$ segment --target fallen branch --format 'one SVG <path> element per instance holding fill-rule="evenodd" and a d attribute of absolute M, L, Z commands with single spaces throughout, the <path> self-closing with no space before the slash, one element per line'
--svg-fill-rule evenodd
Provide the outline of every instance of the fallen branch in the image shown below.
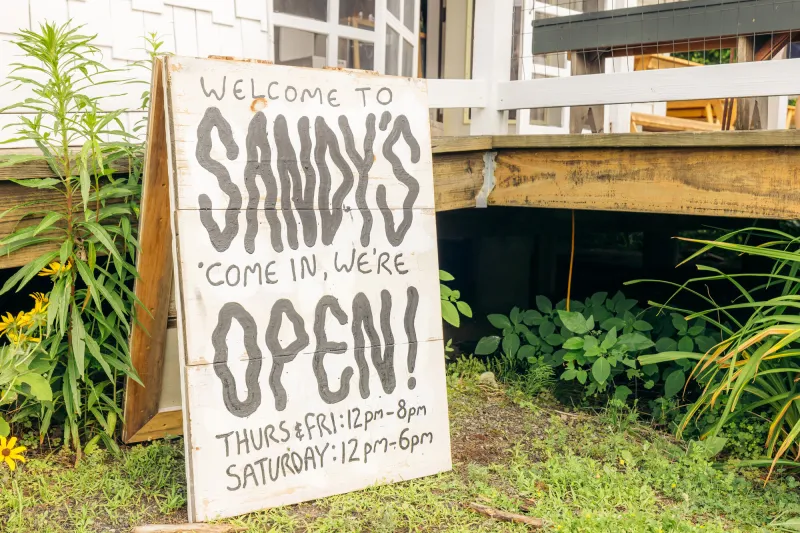
<path fill-rule="evenodd" d="M 542 519 L 530 517 L 523 515 L 502 511 L 477 503 L 468 503 L 467 507 L 479 513 L 494 519 L 511 522 L 522 523 L 537 528 L 541 528 L 545 526 L 545 521 Z"/>
<path fill-rule="evenodd" d="M 235 533 L 245 531 L 245 528 L 231 525 L 217 525 L 198 523 L 194 524 L 152 525 L 137 526 L 133 529 L 132 533 Z"/>

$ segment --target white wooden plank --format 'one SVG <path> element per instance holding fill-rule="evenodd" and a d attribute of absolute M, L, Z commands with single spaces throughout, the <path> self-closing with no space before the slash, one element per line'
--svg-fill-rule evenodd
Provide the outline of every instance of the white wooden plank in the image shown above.
<path fill-rule="evenodd" d="M 354 374 L 349 381 L 349 395 L 341 402 L 330 405 L 320 399 L 313 370 L 313 355 L 301 355 L 284 366 L 281 379 L 289 394 L 285 410 L 277 411 L 268 380 L 271 364 L 265 360 L 258 381 L 261 398 L 260 406 L 252 415 L 242 418 L 232 415 L 223 404 L 223 388 L 212 364 L 192 367 L 185 371 L 189 381 L 188 400 L 192 446 L 187 449 L 194 467 L 196 518 L 201 521 L 348 492 L 373 485 L 408 480 L 449 470 L 451 466 L 446 393 L 442 341 L 434 341 L 417 345 L 416 367 L 412 376 L 407 371 L 408 346 L 398 346 L 395 355 L 396 388 L 389 395 L 384 391 L 373 367 L 369 367 L 369 397 L 363 400 L 359 393 L 359 375 L 353 352 L 326 355 L 324 362 L 331 389 L 338 390 L 343 370 L 349 367 Z M 246 363 L 231 364 L 239 399 L 245 399 L 244 380 Z M 417 386 L 411 391 L 407 385 L 410 375 L 417 379 Z"/>
<path fill-rule="evenodd" d="M 109 47 L 113 46 L 114 38 L 114 28 L 112 22 L 110 0 L 70 0 L 68 4 L 69 16 L 76 25 L 86 25 L 82 32 L 83 34 L 96 35 L 95 45 Z"/>
<path fill-rule="evenodd" d="M 235 11 L 236 17 L 246 19 L 264 22 L 267 14 L 266 3 L 264 0 L 235 0 Z"/>
<path fill-rule="evenodd" d="M 800 92 L 800 60 L 783 60 L 706 66 L 689 69 L 667 69 L 633 72 L 586 75 L 577 77 L 501 82 L 498 87 L 498 108 L 504 110 L 527 108 L 540 108 L 598 104 L 644 103 L 648 102 L 736 97 L 793 95 Z"/>
<path fill-rule="evenodd" d="M 173 19 L 175 42 L 175 53 L 184 56 L 199 56 L 198 48 L 197 25 L 196 14 L 195 10 L 175 6 L 173 8 Z"/>
<path fill-rule="evenodd" d="M 132 9 L 151 13 L 159 14 L 163 13 L 165 8 L 163 0 L 132 0 Z"/>
<path fill-rule="evenodd" d="M 144 15 L 142 11 L 133 10 L 131 6 L 131 0 L 115 0 L 111 13 L 111 18 L 113 30 L 113 59 L 128 60 L 134 61 L 146 59 L 147 55 L 144 49 L 145 42 Z"/>
<path fill-rule="evenodd" d="M 226 55 L 222 52 L 224 44 L 220 41 L 219 28 L 214 22 L 212 13 L 198 10 L 195 15 L 196 19 L 197 44 L 199 57 L 207 57 L 211 55 Z"/>
<path fill-rule="evenodd" d="M 409 287 L 419 295 L 438 294 L 438 279 L 430 273 L 438 271 L 435 217 L 433 210 L 416 210 L 406 216 L 413 221 L 399 246 L 389 244 L 384 227 L 387 215 L 397 224 L 405 217 L 401 209 L 387 212 L 372 209 L 367 215 L 372 221 L 369 244 L 362 245 L 361 237 L 365 216 L 356 210 L 340 213 L 341 222 L 331 243 L 323 246 L 324 235 L 333 223 L 325 220 L 318 210 L 292 211 L 293 222 L 288 222 L 280 211 L 275 211 L 273 222 L 281 226 L 274 235 L 263 210 L 239 211 L 236 217 L 239 224 L 238 233 L 225 251 L 217 251 L 204 227 L 201 215 L 209 217 L 209 211 L 183 210 L 177 213 L 178 235 L 190 237 L 191 245 L 181 248 L 179 267 L 184 274 L 182 289 L 183 306 L 192 311 L 184 316 L 188 331 L 213 332 L 218 325 L 221 310 L 230 302 L 237 302 L 249 311 L 262 333 L 257 340 L 263 356 L 268 353 L 263 333 L 269 323 L 274 303 L 282 299 L 291 300 L 298 315 L 305 318 L 305 329 L 311 340 L 301 351 L 308 354 L 316 349 L 313 330 L 318 302 L 323 295 L 334 296 L 350 319 L 342 325 L 329 314 L 325 324 L 329 338 L 353 343 L 351 330 L 355 295 L 363 293 L 370 303 L 376 326 L 383 310 L 381 290 L 390 288 L 391 304 L 385 307 L 396 343 L 407 343 L 404 322 L 409 304 Z M 440 306 L 438 299 L 419 299 L 414 321 L 417 341 L 441 339 Z M 214 351 L 207 336 L 188 336 L 186 365 L 208 364 L 214 361 Z M 228 335 L 229 358 L 256 358 L 254 353 L 247 353 L 240 328 Z M 297 338 L 295 330 L 287 326 L 281 329 L 278 336 L 282 346 L 288 346 Z M 249 252 L 245 245 L 250 217 L 256 218 L 255 235 Z M 211 216 L 223 226 L 231 211 L 214 211 Z M 314 229 L 313 245 L 308 246 L 305 231 L 310 224 Z M 291 249 L 287 228 L 293 226 L 297 249 Z M 273 240 L 279 231 L 281 251 L 276 251 Z"/>
<path fill-rule="evenodd" d="M 267 60 L 269 57 L 269 35 L 261 29 L 261 23 L 255 20 L 251 20 L 242 18 L 239 22 L 241 29 L 243 51 L 243 55 L 249 59 L 260 59 Z"/>
<path fill-rule="evenodd" d="M 431 79 L 427 79 L 429 106 L 433 108 L 485 108 L 489 89 L 488 84 L 482 80 Z"/>
<path fill-rule="evenodd" d="M 185 58 L 176 58 L 173 79 L 175 143 L 177 170 L 177 204 L 179 209 L 198 209 L 200 195 L 208 195 L 214 209 L 228 206 L 228 197 L 220 188 L 214 176 L 199 163 L 195 153 L 198 127 L 209 106 L 221 107 L 226 122 L 239 125 L 232 132 L 238 155 L 229 161 L 225 146 L 213 134 L 210 157 L 224 163 L 234 184 L 242 194 L 244 205 L 250 200 L 244 180 L 247 157 L 246 148 L 247 126 L 261 107 L 266 117 L 273 175 L 278 176 L 276 138 L 273 127 L 278 115 L 286 117 L 289 136 L 293 146 L 300 146 L 298 120 L 305 115 L 309 117 L 311 135 L 316 134 L 316 117 L 321 117 L 336 136 L 336 141 L 355 182 L 359 175 L 346 150 L 339 123 L 345 109 L 375 105 L 376 122 L 380 122 L 382 113 L 388 112 L 392 118 L 386 131 L 375 125 L 374 153 L 376 157 L 370 169 L 366 195 L 367 200 L 374 203 L 381 189 L 385 187 L 388 208 L 402 208 L 409 191 L 387 158 L 379 156 L 386 147 L 392 131 L 406 117 L 420 152 L 417 163 L 403 163 L 418 188 L 414 208 L 434 208 L 433 182 L 431 172 L 430 137 L 428 113 L 418 111 L 428 106 L 424 91 L 425 80 L 376 76 L 358 71 L 334 72 L 317 69 L 293 69 L 291 78 L 293 85 L 274 83 L 276 79 L 284 79 L 290 67 L 276 65 L 266 66 L 240 62 L 210 61 L 206 62 Z M 367 130 L 366 116 L 347 118 L 355 139 L 363 138 Z M 411 146 L 401 138 L 392 149 L 404 160 L 410 158 Z M 335 90 L 330 75 L 348 81 L 361 90 Z M 357 209 L 356 188 L 353 184 L 343 201 L 344 208 Z M 344 183 L 343 174 L 333 171 L 330 188 L 335 191 Z M 258 198 L 254 205 L 263 206 L 267 198 L 266 188 L 259 179 Z M 204 94 L 214 88 L 220 96 L 224 78 L 226 91 L 222 101 Z M 240 101 L 232 94 L 238 79 L 242 93 Z M 319 162 L 312 156 L 311 169 L 319 177 Z M 331 169 L 337 169 L 329 154 L 325 160 Z M 332 107 L 327 100 L 330 93 L 339 107 Z M 384 106 L 377 103 L 378 98 L 388 102 L 390 92 L 393 100 Z M 308 93 L 320 89 L 319 97 L 309 98 Z M 319 196 L 314 197 L 312 208 L 319 208 Z M 364 155 L 363 144 L 356 143 L 358 153 Z M 297 92 L 296 102 L 287 101 L 287 93 L 290 98 Z M 254 95 L 265 95 L 264 100 L 252 99 Z M 275 199 L 280 206 L 282 190 Z M 309 91 L 303 99 L 303 90 Z M 422 90 L 411 91 L 414 86 Z"/>
<path fill-rule="evenodd" d="M 505 134 L 509 131 L 507 114 L 497 107 L 497 92 L 499 83 L 510 79 L 511 60 L 509 49 L 511 51 L 513 0 L 476 0 L 475 7 L 472 76 L 477 79 L 491 80 L 487 105 L 474 111 L 471 118 L 470 135 L 488 135 Z"/>
<path fill-rule="evenodd" d="M 44 21 L 53 22 L 59 25 L 67 23 L 69 19 L 66 0 L 35 0 L 30 3 L 30 12 L 31 28 L 36 31 L 40 24 L 44 24 Z"/>
<path fill-rule="evenodd" d="M 0 18 L 0 33 L 7 33 L 9 34 L 17 32 L 22 29 L 30 29 L 29 4 L 30 0 L 14 0 L 16 1 L 3 3 L 3 14 Z M 0 57 L 7 57 L 1 55 Z"/>

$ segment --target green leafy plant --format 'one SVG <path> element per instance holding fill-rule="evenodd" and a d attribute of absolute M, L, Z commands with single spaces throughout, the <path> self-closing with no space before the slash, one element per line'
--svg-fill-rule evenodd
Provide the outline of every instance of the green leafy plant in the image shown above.
<path fill-rule="evenodd" d="M 445 271 L 439 270 L 441 307 L 442 318 L 448 323 L 455 327 L 460 327 L 460 315 L 472 318 L 472 308 L 465 302 L 460 300 L 460 291 L 449 288 L 444 282 L 454 281 L 455 277 Z"/>
<path fill-rule="evenodd" d="M 704 386 L 702 393 L 690 408 L 679 426 L 678 435 L 682 434 L 690 423 L 718 405 L 723 405 L 718 419 L 711 429 L 701 436 L 705 439 L 721 437 L 727 428 L 748 413 L 767 418 L 770 424 L 765 444 L 766 455 L 771 459 L 745 463 L 750 465 L 769 464 L 771 472 L 777 465 L 800 466 L 797 462 L 784 457 L 797 457 L 800 452 L 800 389 L 797 384 L 800 373 L 800 352 L 797 340 L 800 336 L 800 319 L 798 315 L 800 292 L 800 238 L 779 229 L 746 228 L 725 234 L 714 241 L 685 239 L 703 246 L 685 261 L 695 260 L 710 250 L 727 251 L 762 258 L 772 263 L 769 272 L 726 274 L 715 268 L 700 264 L 696 267 L 704 274 L 678 286 L 676 294 L 683 292 L 696 296 L 708 308 L 689 315 L 688 319 L 700 319 L 723 334 L 722 340 L 705 351 L 675 351 L 640 357 L 642 364 L 655 364 L 673 360 L 687 360 L 695 365 L 691 376 Z M 710 296 L 693 288 L 697 284 L 704 286 L 719 281 L 730 282 L 740 296 L 729 303 L 719 303 Z M 661 306 L 667 310 L 677 310 L 667 302 Z"/>
<path fill-rule="evenodd" d="M 37 32 L 25 30 L 15 34 L 14 44 L 24 53 L 24 61 L 14 63 L 7 82 L 34 95 L 0 110 L 20 113 L 18 121 L 8 126 L 16 136 L 3 142 L 28 141 L 39 147 L 41 154 L 9 156 L 0 161 L 2 167 L 35 160 L 45 161 L 56 177 L 15 180 L 20 185 L 62 195 L 63 203 L 55 203 L 48 209 L 28 211 L 26 220 L 14 232 L 0 240 L 0 253 L 9 254 L 30 246 L 45 245 L 49 250 L 18 270 L 0 290 L 0 294 L 24 288 L 36 275 L 49 277 L 53 285 L 40 348 L 50 356 L 49 378 L 55 392 L 53 401 L 26 406 L 28 414 L 39 416 L 42 436 L 47 431 L 55 413 L 64 425 L 66 443 L 71 442 L 79 457 L 83 440 L 96 443 L 100 437 L 110 448 L 120 411 L 120 377 L 138 379 L 131 365 L 127 344 L 133 308 L 137 300 L 130 288 L 135 275 L 134 258 L 138 245 L 131 219 L 137 212 L 140 189 L 138 173 L 115 176 L 115 167 L 133 158 L 140 148 L 125 131 L 120 117 L 124 110 L 103 110 L 103 96 L 90 96 L 90 88 L 120 83 L 119 73 L 104 66 L 91 36 L 82 35 L 78 26 L 41 24 Z"/>

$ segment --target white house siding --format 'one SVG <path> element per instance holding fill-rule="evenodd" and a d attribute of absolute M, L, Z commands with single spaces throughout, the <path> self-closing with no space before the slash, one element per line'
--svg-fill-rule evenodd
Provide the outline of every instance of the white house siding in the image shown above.
<path fill-rule="evenodd" d="M 0 83 L 6 79 L 11 70 L 11 63 L 20 60 L 18 48 L 12 44 L 13 34 L 21 29 L 37 29 L 40 23 L 51 21 L 61 24 L 71 20 L 73 25 L 83 25 L 82 34 L 97 34 L 96 42 L 102 53 L 102 61 L 111 68 L 123 68 L 135 61 L 146 58 L 144 37 L 151 32 L 156 32 L 164 42 L 163 51 L 192 56 L 221 55 L 262 59 L 272 59 L 272 40 L 269 33 L 267 0 L 0 0 Z M 144 115 L 144 111 L 138 111 L 141 93 L 147 88 L 145 84 L 126 84 L 112 88 L 102 87 L 102 94 L 121 94 L 105 101 L 104 107 L 108 109 L 125 108 L 135 110 L 126 114 L 125 120 L 128 131 Z M 0 108 L 31 95 L 11 85 L 0 86 Z M 136 69 L 123 75 L 149 81 L 149 76 L 144 70 Z M 0 114 L 0 128 L 17 120 L 15 115 Z M 0 130 L 0 141 L 13 137 L 13 130 Z M 27 143 L 21 142 L 0 147 L 25 147 Z"/>

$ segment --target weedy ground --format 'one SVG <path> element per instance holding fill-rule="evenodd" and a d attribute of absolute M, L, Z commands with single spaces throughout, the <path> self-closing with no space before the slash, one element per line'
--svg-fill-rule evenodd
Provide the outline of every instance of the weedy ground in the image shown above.
<path fill-rule="evenodd" d="M 535 400 L 507 389 L 480 388 L 473 379 L 449 378 L 449 388 L 454 470 L 446 474 L 253 514 L 228 521 L 254 533 L 307 531 L 324 532 L 501 532 L 529 531 L 528 526 L 491 519 L 465 507 L 472 502 L 546 520 L 546 531 L 573 532 L 651 533 L 792 531 L 790 524 L 800 515 L 800 493 L 793 478 L 783 477 L 764 485 L 758 471 L 736 473 L 713 467 L 703 456 L 701 448 L 690 449 L 636 421 L 636 416 L 627 410 L 612 409 L 596 414 L 562 412 L 563 408 L 541 396 Z M 182 442 L 177 440 L 129 448 L 118 459 L 102 451 L 92 454 L 73 469 L 71 459 L 59 453 L 33 458 L 13 475 L 0 478 L 0 530 L 10 533 L 125 532 L 135 525 L 186 521 Z"/>

